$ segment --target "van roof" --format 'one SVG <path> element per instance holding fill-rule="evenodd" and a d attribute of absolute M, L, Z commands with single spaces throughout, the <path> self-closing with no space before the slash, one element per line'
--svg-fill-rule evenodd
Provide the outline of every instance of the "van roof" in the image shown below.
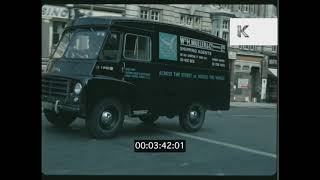
<path fill-rule="evenodd" d="M 209 33 L 198 30 L 193 29 L 183 26 L 172 24 L 154 21 L 143 19 L 137 18 L 133 18 L 114 16 L 96 16 L 92 17 L 82 17 L 78 19 L 71 24 L 71 26 L 75 26 L 94 25 L 111 25 L 115 23 L 116 22 L 127 22 L 146 23 L 153 24 L 162 25 L 174 28 L 184 29 L 186 30 L 195 32 L 207 35 L 225 41 L 225 39 L 221 38 Z"/>

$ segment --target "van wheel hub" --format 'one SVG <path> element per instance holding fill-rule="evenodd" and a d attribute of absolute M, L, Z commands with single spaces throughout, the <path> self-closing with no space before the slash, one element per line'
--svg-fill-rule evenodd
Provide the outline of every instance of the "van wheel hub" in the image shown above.
<path fill-rule="evenodd" d="M 198 117 L 198 112 L 196 111 L 190 111 L 190 118 L 193 119 L 197 119 Z"/>
<path fill-rule="evenodd" d="M 110 123 L 112 120 L 112 113 L 109 111 L 104 111 L 101 116 L 101 122 L 104 124 L 110 124 Z"/>

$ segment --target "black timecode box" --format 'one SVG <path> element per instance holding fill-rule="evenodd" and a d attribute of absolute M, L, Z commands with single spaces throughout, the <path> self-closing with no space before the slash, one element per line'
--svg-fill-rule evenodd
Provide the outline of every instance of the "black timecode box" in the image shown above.
<path fill-rule="evenodd" d="M 184 140 L 134 140 L 134 152 L 186 152 L 186 141 Z"/>

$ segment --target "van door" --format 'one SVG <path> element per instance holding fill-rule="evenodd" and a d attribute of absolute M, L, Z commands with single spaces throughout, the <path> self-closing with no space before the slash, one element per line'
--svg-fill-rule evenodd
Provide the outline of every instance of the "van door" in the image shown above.
<path fill-rule="evenodd" d="M 112 31 L 114 32 L 110 32 L 103 46 L 99 55 L 99 57 L 93 72 L 94 75 L 100 75 L 112 77 L 119 79 L 123 79 L 123 72 L 122 65 L 120 62 L 121 58 L 122 38 L 123 38 L 121 33 L 120 32 Z"/>
<path fill-rule="evenodd" d="M 152 52 L 153 45 L 152 47 L 153 39 L 152 32 L 145 31 L 139 32 L 133 31 L 131 32 L 125 32 L 124 36 L 123 55 L 122 55 L 124 66 L 124 80 L 132 83 L 137 86 L 137 95 L 135 98 L 137 103 L 134 108 L 141 109 L 152 106 L 152 102 L 154 94 L 153 86 L 156 70 L 155 72 L 156 65 L 152 61 Z"/>

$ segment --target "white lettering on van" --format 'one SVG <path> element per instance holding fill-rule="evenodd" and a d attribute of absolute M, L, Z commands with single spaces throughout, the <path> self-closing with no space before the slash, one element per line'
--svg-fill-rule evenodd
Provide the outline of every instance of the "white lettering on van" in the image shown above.
<path fill-rule="evenodd" d="M 188 37 L 180 36 L 180 45 L 192 47 L 197 48 L 213 51 L 221 52 L 225 52 L 225 45 L 202 40 L 190 38 Z"/>

